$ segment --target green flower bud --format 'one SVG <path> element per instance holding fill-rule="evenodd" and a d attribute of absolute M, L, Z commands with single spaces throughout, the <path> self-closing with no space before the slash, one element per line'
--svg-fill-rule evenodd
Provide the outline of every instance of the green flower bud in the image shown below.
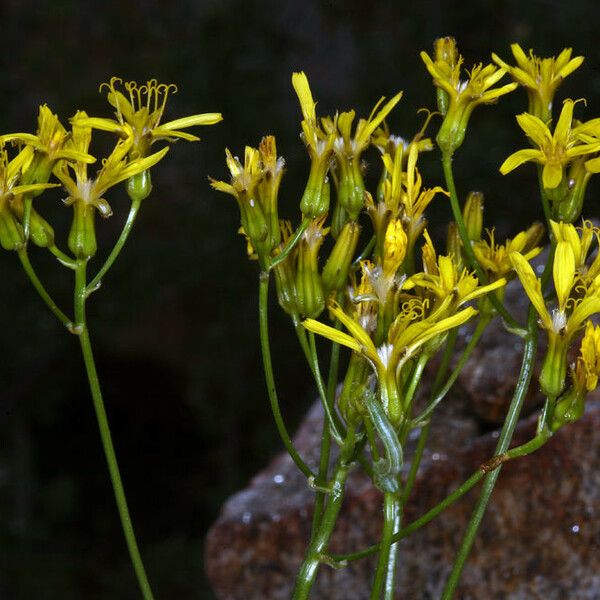
<path fill-rule="evenodd" d="M 585 395 L 577 390 L 576 387 L 571 387 L 568 391 L 559 398 L 555 407 L 550 428 L 554 432 L 569 423 L 575 422 L 583 416 L 585 408 Z"/>
<path fill-rule="evenodd" d="M 539 381 L 542 392 L 549 398 L 558 398 L 562 393 L 564 389 L 567 370 L 567 361 L 568 343 L 560 333 L 549 332 L 549 340 L 548 349 L 545 357 L 540 376 Z"/>
<path fill-rule="evenodd" d="M 360 227 L 356 222 L 350 221 L 344 226 L 324 267 L 322 273 L 322 282 L 326 295 L 335 290 L 340 290 L 346 285 L 348 274 L 354 255 L 358 241 L 360 232 Z"/>
<path fill-rule="evenodd" d="M 32 208 L 31 210 L 29 223 L 30 231 L 30 238 L 37 246 L 46 248 L 54 245 L 55 237 L 53 227 L 38 213 Z"/>
<path fill-rule="evenodd" d="M 70 250 L 76 258 L 85 260 L 90 258 L 95 255 L 97 248 L 95 229 L 95 215 L 96 211 L 95 207 L 82 201 L 75 201 L 73 204 L 74 213 L 71 227 L 68 238 L 68 245 Z"/>
<path fill-rule="evenodd" d="M 338 191 L 338 202 L 345 210 L 351 220 L 356 220 L 364 207 L 365 203 L 364 197 L 365 187 L 360 165 L 358 160 L 342 159 L 338 161 L 340 172 Z"/>
<path fill-rule="evenodd" d="M 434 58 L 437 63 L 445 64 L 449 70 L 454 69 L 458 61 L 459 57 L 457 46 L 454 38 L 447 36 L 448 37 L 439 38 L 434 41 Z M 437 100 L 438 110 L 442 116 L 446 115 L 449 103 L 449 96 L 447 92 L 441 88 L 437 88 Z"/>
<path fill-rule="evenodd" d="M 147 169 L 129 178 L 126 183 L 127 194 L 133 202 L 140 202 L 148 197 L 152 191 L 152 187 L 150 170 Z"/>
<path fill-rule="evenodd" d="M 0 245 L 6 250 L 18 250 L 24 246 L 25 242 L 24 234 L 22 226 L 8 208 L 0 208 Z"/>
<path fill-rule="evenodd" d="M 322 230 L 323 219 L 311 223 L 303 235 L 298 245 L 298 259 L 295 283 L 297 305 L 301 315 L 308 318 L 317 318 L 325 306 L 325 297 L 322 283 L 318 268 L 318 251 L 328 230 Z"/>
<path fill-rule="evenodd" d="M 568 223 L 574 223 L 579 217 L 582 211 L 585 195 L 586 188 L 592 173 L 585 168 L 585 158 L 573 162 L 569 169 L 566 179 L 567 191 L 564 198 L 553 205 L 553 212 L 556 220 Z"/>
<path fill-rule="evenodd" d="M 329 210 L 330 198 L 330 188 L 327 176 L 329 166 L 329 156 L 328 154 L 325 161 L 322 155 L 312 160 L 309 178 L 300 203 L 300 208 L 303 215 L 310 218 L 318 218 L 326 214 Z"/>
<path fill-rule="evenodd" d="M 469 239 L 472 241 L 479 241 L 481 237 L 483 222 L 484 196 L 481 192 L 473 191 L 468 194 L 467 199 L 463 208 L 463 217 Z"/>

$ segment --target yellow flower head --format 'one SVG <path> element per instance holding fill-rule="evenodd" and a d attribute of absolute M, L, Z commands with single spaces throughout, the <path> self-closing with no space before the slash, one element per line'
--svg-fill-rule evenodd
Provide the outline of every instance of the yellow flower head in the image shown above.
<path fill-rule="evenodd" d="M 513 252 L 508 256 L 526 292 L 539 315 L 542 326 L 553 336 L 560 336 L 566 345 L 583 326 L 586 320 L 594 314 L 600 312 L 600 280 L 598 258 L 594 260 L 589 270 L 585 264 L 585 256 L 589 251 L 591 240 L 589 224 L 578 230 L 571 224 L 550 222 L 557 240 L 553 269 L 553 279 L 558 305 L 550 312 L 547 307 L 541 288 L 541 280 L 536 275 L 525 257 L 520 252 Z M 595 275 L 591 278 L 590 273 L 591 269 Z"/>
<path fill-rule="evenodd" d="M 167 148 L 144 158 L 128 160 L 127 156 L 132 144 L 131 138 L 118 141 L 110 155 L 104 160 L 100 169 L 92 179 L 87 175 L 87 161 L 77 161 L 73 163 L 63 160 L 56 165 L 54 172 L 65 188 L 69 195 L 64 204 L 82 203 L 97 208 L 103 217 L 111 216 L 112 211 L 107 201 L 102 197 L 108 189 L 152 167 L 164 157 L 168 150 Z M 81 155 L 86 156 L 91 142 L 91 126 L 80 125 L 88 118 L 85 112 L 81 111 L 75 115 L 72 136 L 67 143 L 67 149 L 73 155 Z"/>
<path fill-rule="evenodd" d="M 500 167 L 500 172 L 504 175 L 526 162 L 531 161 L 543 165 L 542 183 L 546 189 L 556 189 L 563 180 L 565 167 L 571 163 L 574 159 L 583 155 L 595 153 L 600 149 L 600 140 L 584 135 L 589 131 L 596 128 L 596 120 L 573 126 L 573 111 L 575 102 L 568 98 L 564 104 L 553 134 L 541 119 L 531 114 L 524 113 L 516 117 L 519 125 L 537 148 L 519 150 L 508 157 Z"/>
<path fill-rule="evenodd" d="M 598 384 L 598 378 L 600 375 L 600 326 L 594 326 L 591 321 L 587 321 L 584 335 L 581 342 L 580 351 L 573 376 L 575 387 L 582 393 L 594 391 Z"/>
<path fill-rule="evenodd" d="M 467 80 L 461 80 L 461 68 L 463 60 L 457 52 L 441 51 L 437 43 L 435 62 L 424 50 L 420 55 L 427 69 L 432 76 L 434 85 L 446 94 L 447 107 L 445 111 L 444 121 L 437 135 L 437 142 L 443 152 L 451 154 L 462 144 L 470 116 L 474 108 L 481 104 L 488 104 L 496 102 L 498 98 L 512 91 L 517 87 L 516 82 L 499 87 L 494 87 L 507 71 L 492 64 L 485 65 L 479 64 L 474 66 L 467 74 Z"/>
<path fill-rule="evenodd" d="M 501 287 L 507 283 L 502 277 L 488 285 L 480 286 L 477 277 L 465 268 L 460 268 L 453 256 L 437 256 L 430 236 L 425 229 L 424 236 L 426 241 L 422 249 L 424 271 L 413 275 L 405 282 L 404 289 L 421 288 L 431 293 L 439 305 L 449 299 L 452 307 L 457 307 Z"/>
<path fill-rule="evenodd" d="M 160 140 L 171 142 L 181 139 L 189 141 L 199 141 L 198 137 L 181 130 L 194 126 L 217 124 L 223 119 L 221 113 L 207 113 L 188 116 L 161 124 L 163 115 L 169 94 L 177 92 L 177 87 L 173 84 L 159 84 L 154 78 L 143 84 L 132 81 L 123 83 L 122 79 L 115 77 L 100 86 L 100 92 L 106 87 L 108 102 L 116 109 L 115 113 L 117 120 L 102 118 L 83 117 L 78 119 L 80 125 L 115 133 L 122 138 L 132 137 L 131 152 L 132 158 L 145 158 L 150 152 L 150 145 Z M 117 88 L 123 84 L 126 95 Z"/>
<path fill-rule="evenodd" d="M 382 262 L 383 272 L 387 277 L 393 277 L 401 265 L 405 257 L 407 248 L 407 236 L 404 230 L 401 219 L 394 219 L 389 222 L 385 236 L 383 258 Z"/>
<path fill-rule="evenodd" d="M 481 240 L 473 243 L 473 251 L 478 262 L 493 280 L 506 276 L 514 269 L 509 257 L 514 252 L 518 252 L 523 255 L 525 259 L 529 261 L 540 253 L 543 248 L 536 246 L 543 234 L 543 226 L 539 223 L 535 223 L 528 229 L 519 233 L 513 239 L 508 239 L 502 244 L 496 243 L 494 229 L 487 230 L 488 240 Z"/>
<path fill-rule="evenodd" d="M 552 103 L 556 90 L 565 78 L 581 66 L 585 57 L 579 56 L 571 59 L 572 48 L 566 48 L 556 57 L 541 58 L 534 55 L 530 48 L 528 57 L 519 44 L 515 43 L 510 46 L 517 65 L 510 66 L 496 55 L 492 54 L 493 61 L 507 71 L 517 83 L 525 88 L 529 97 L 529 113 L 536 116 L 546 123 L 552 116 Z"/>

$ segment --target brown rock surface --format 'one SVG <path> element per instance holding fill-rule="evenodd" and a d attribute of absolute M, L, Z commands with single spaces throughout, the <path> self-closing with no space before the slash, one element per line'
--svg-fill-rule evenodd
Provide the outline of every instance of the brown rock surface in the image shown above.
<path fill-rule="evenodd" d="M 504 466 L 456 597 L 463 600 L 490 599 L 597 600 L 600 596 L 600 472 L 597 461 L 600 426 L 600 401 L 591 402 L 584 418 L 556 434 L 544 449 L 529 457 Z M 281 455 L 253 479 L 249 487 L 231 498 L 207 537 L 206 568 L 219 599 L 287 599 L 309 535 L 313 494 L 287 456 Z M 401 543 L 398 576 L 399 598 L 438 598 L 477 494 L 475 490 L 432 522 Z M 446 444 L 440 445 L 441 436 L 432 439 L 432 447 L 423 460 L 412 501 L 407 508 L 407 521 L 412 521 L 450 493 L 493 453 L 497 436 L 493 431 L 468 444 L 465 436 L 453 443 L 462 428 L 460 418 L 446 423 Z M 357 469 L 350 478 L 345 503 L 330 547 L 334 553 L 358 550 L 376 540 L 381 526 L 381 496 Z M 339 571 L 322 565 L 312 599 L 367 599 L 374 559 L 362 559 Z M 314 408 L 296 439 L 300 448 L 317 447 L 319 411 Z M 514 443 L 526 441 L 535 431 L 535 416 L 519 424 Z"/>
<path fill-rule="evenodd" d="M 600 395 L 595 396 L 582 420 L 558 432 L 543 449 L 532 455 L 504 466 L 455 598 L 462 600 L 566 600 L 600 600 L 600 472 L 598 461 L 600 437 Z M 251 481 L 248 487 L 228 500 L 207 538 L 205 567 L 219 600 L 289 599 L 295 576 L 304 554 L 309 536 L 314 493 L 287 455 L 281 455 Z M 514 347 L 515 339 L 498 327 L 491 331 L 492 342 L 481 345 L 456 387 L 442 403 L 433 417 L 429 444 L 422 461 L 412 498 L 406 509 L 405 523 L 412 521 L 451 493 L 482 463 L 493 455 L 499 433 L 482 431 L 482 424 L 502 420 L 520 366 L 505 358 L 522 352 Z M 479 491 L 477 487 L 432 522 L 400 543 L 398 570 L 398 599 L 438 599 Z M 377 541 L 382 522 L 381 495 L 357 468 L 349 477 L 344 505 L 329 548 L 333 552 L 352 552 Z M 322 565 L 311 596 L 312 600 L 368 599 L 375 558 L 352 562 L 347 568 L 336 570 Z M 311 466 L 316 466 L 322 411 L 317 404 L 309 413 L 295 438 L 296 446 Z M 535 433 L 536 414 L 519 423 L 513 445 L 524 442 Z M 503 389 L 482 399 L 482 393 L 497 385 Z M 408 468 L 416 431 L 405 453 Z M 534 392 L 530 399 L 532 408 L 539 399 Z"/>

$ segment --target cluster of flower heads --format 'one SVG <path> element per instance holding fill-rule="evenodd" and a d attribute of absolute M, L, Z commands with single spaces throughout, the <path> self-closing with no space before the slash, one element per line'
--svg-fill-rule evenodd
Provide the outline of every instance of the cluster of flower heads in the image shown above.
<path fill-rule="evenodd" d="M 433 58 L 423 51 L 421 56 L 437 90 L 438 113 L 429 113 L 421 131 L 408 141 L 391 133 L 385 120 L 401 99 L 402 91 L 387 101 L 381 98 L 368 117 L 357 120 L 353 110 L 319 118 L 306 74 L 294 73 L 291 80 L 301 106 L 301 135 L 310 159 L 309 178 L 299 203 L 303 221 L 296 229 L 278 218 L 277 198 L 285 161 L 276 155 L 274 137 L 264 138 L 258 149 L 246 147 L 244 164 L 226 150 L 231 182 L 210 180 L 213 187 L 237 198 L 250 255 L 259 260 L 262 271 L 274 271 L 280 305 L 296 323 L 353 351 L 338 406 L 347 421 L 365 418 L 364 398 L 377 386 L 381 403 L 392 425 L 398 429 L 410 417 L 410 399 L 404 398 L 408 379 L 418 360 L 430 358 L 444 343 L 449 331 L 469 321 L 479 311 L 494 315 L 492 305 L 503 300 L 505 283 L 518 275 L 548 334 L 551 346 L 541 381 L 544 392 L 559 402 L 556 414 L 564 421 L 574 418 L 585 394 L 596 385 L 600 364 L 600 334 L 588 319 L 600 311 L 600 284 L 596 283 L 597 258 L 589 267 L 584 266 L 593 230 L 587 221 L 579 231 L 572 224 L 580 215 L 588 177 L 600 169 L 600 119 L 581 123 L 573 119 L 574 100 L 565 100 L 553 133 L 550 132 L 554 95 L 562 80 L 581 65 L 583 57 L 571 58 L 570 48 L 555 58 L 539 58 L 514 44 L 512 49 L 517 65 L 512 67 L 493 54 L 494 64 L 479 64 L 466 71 L 453 38 L 436 40 Z M 557 308 L 547 309 L 540 282 L 528 262 L 538 254 L 545 227 L 538 223 L 499 244 L 492 228 L 483 239 L 483 195 L 470 193 L 462 209 L 462 221 L 449 224 L 446 254 L 437 254 L 426 228 L 425 211 L 436 196 L 443 198 L 449 195 L 441 186 L 424 187 L 418 165 L 422 153 L 434 149 L 434 143 L 425 132 L 433 117 L 442 116 L 435 141 L 447 161 L 463 143 L 472 112 L 477 106 L 492 103 L 521 86 L 528 92 L 529 112 L 516 117 L 534 147 L 511 154 L 499 168 L 504 175 L 526 161 L 538 162 L 556 251 L 554 274 Z M 364 153 L 372 146 L 381 154 L 381 173 L 374 194 L 366 190 Z M 586 330 L 579 357 L 571 370 L 571 387 L 566 384 L 567 350 L 582 329 Z M 356 256 L 365 214 L 371 222 L 372 236 L 365 252 Z M 324 313 L 347 331 L 316 320 Z M 319 256 L 325 248 L 329 254 L 320 267 Z M 514 81 L 498 86 L 507 73 Z M 419 249 L 423 268 L 416 268 Z M 334 242 L 324 243 L 329 234 Z"/>
<path fill-rule="evenodd" d="M 161 124 L 169 93 L 176 90 L 175 86 L 159 84 L 153 79 L 142 85 L 132 82 L 124 82 L 125 95 L 118 89 L 123 81 L 116 77 L 100 87 L 108 89 L 107 100 L 116 110 L 116 119 L 90 117 L 83 111 L 78 111 L 70 120 L 71 128 L 67 129 L 49 107 L 44 105 L 39 108 L 37 132 L 0 135 L 0 243 L 6 250 L 21 250 L 30 240 L 36 245 L 48 248 L 58 255 L 65 256 L 56 246 L 53 228 L 33 206 L 33 200 L 48 188 L 62 186 L 66 192 L 65 205 L 73 207 L 73 219 L 67 246 L 75 259 L 89 259 L 96 253 L 95 214 L 108 217 L 113 213 L 105 196 L 108 190 L 122 182 L 127 182 L 127 190 L 132 202 L 139 202 L 148 196 L 151 190 L 150 169 L 164 157 L 168 150 L 167 145 L 157 152 L 151 153 L 151 146 L 158 141 L 170 143 L 178 139 L 195 140 L 199 138 L 181 130 L 196 125 L 209 125 L 221 121 L 221 115 L 217 113 L 200 114 Z M 90 152 L 93 128 L 116 134 L 116 143 L 111 153 L 100 161 Z M 16 155 L 9 159 L 9 146 L 16 147 Z M 88 172 L 96 162 L 101 166 L 92 174 Z"/>

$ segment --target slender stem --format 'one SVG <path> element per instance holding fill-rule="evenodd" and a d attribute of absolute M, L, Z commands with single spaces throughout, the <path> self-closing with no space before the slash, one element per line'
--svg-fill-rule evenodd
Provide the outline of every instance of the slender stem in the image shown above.
<path fill-rule="evenodd" d="M 485 475 L 485 471 L 479 469 L 456 490 L 422 516 L 407 526 L 402 529 L 392 537 L 393 542 L 397 542 L 419 529 L 431 521 L 475 486 Z M 332 560 L 340 562 L 356 560 L 377 553 L 380 547 L 378 543 L 361 551 L 347 554 L 331 555 Z"/>
<path fill-rule="evenodd" d="M 509 447 L 530 382 L 534 366 L 537 343 L 536 311 L 530 306 L 527 324 L 528 334 L 526 338 L 525 346 L 520 375 L 517 384 L 504 424 L 501 431 L 495 454 L 499 455 L 504 454 Z M 451 572 L 440 600 L 450 600 L 454 595 L 464 567 L 485 512 L 500 471 L 500 467 L 488 473 L 484 482 L 479 499 L 473 512 Z"/>
<path fill-rule="evenodd" d="M 380 552 L 372 588 L 370 596 L 370 600 L 378 600 L 384 587 L 388 582 L 390 575 L 392 580 L 392 589 L 396 559 L 396 544 L 392 544 L 392 540 L 398 520 L 399 510 L 399 497 L 397 492 L 386 492 L 384 495 L 384 523 L 379 546 Z M 387 589 L 384 597 L 388 597 Z"/>
<path fill-rule="evenodd" d="M 269 339 L 268 316 L 268 303 L 269 273 L 264 271 L 260 273 L 259 282 L 259 319 L 261 350 L 268 394 L 273 415 L 277 429 L 287 451 L 296 465 L 306 477 L 314 477 L 312 470 L 307 466 L 294 447 L 291 439 L 286 427 L 281 413 L 275 385 L 271 356 Z"/>
<path fill-rule="evenodd" d="M 332 343 L 327 386 L 327 403 L 330 407 L 334 406 L 338 374 L 340 347 L 338 343 Z M 331 437 L 328 422 L 324 420 L 322 434 L 320 454 L 319 471 L 318 476 L 320 481 L 326 481 L 328 478 L 329 464 L 331 445 Z M 317 491 L 315 499 L 312 528 L 312 535 L 314 535 L 320 522 L 324 509 L 325 495 L 322 491 Z M 340 329 L 341 323 L 336 319 L 335 327 Z"/>
<path fill-rule="evenodd" d="M 87 325 L 85 310 L 86 292 L 86 261 L 78 260 L 75 275 L 75 328 L 78 333 L 80 344 L 100 433 L 118 510 L 123 530 L 130 556 L 138 581 L 142 595 L 145 600 L 153 600 L 153 595 L 147 577 L 136 540 L 113 444 L 108 421 L 102 396 Z"/>
<path fill-rule="evenodd" d="M 342 504 L 344 493 L 344 488 L 351 464 L 351 460 L 355 445 L 355 428 L 350 424 L 342 447 L 331 484 L 331 491 L 327 505 L 317 531 L 310 543 L 307 554 L 298 574 L 293 595 L 293 600 L 307 600 L 314 582 L 320 562 L 322 562 Z"/>
<path fill-rule="evenodd" d="M 304 218 L 292 237 L 288 240 L 286 244 L 279 254 L 270 260 L 268 265 L 268 269 L 271 269 L 286 259 L 290 252 L 292 251 L 299 241 L 303 233 L 305 232 L 311 221 L 309 218 Z"/>
<path fill-rule="evenodd" d="M 123 229 L 116 243 L 104 264 L 87 286 L 86 291 L 88 295 L 97 289 L 101 283 L 104 276 L 111 267 L 117 258 L 128 238 L 133 226 L 141 205 L 141 200 L 132 200 L 131 206 Z"/>
<path fill-rule="evenodd" d="M 394 600 L 395 594 L 395 573 L 398 554 L 399 542 L 393 542 L 390 548 L 386 576 L 384 591 L 384 600 Z M 395 516 L 393 526 L 393 532 L 395 536 L 400 529 L 403 507 L 401 503 L 401 498 L 396 498 L 396 505 Z"/>
<path fill-rule="evenodd" d="M 543 167 L 540 165 L 538 165 L 537 170 L 538 179 L 540 195 L 544 215 L 548 231 L 548 235 L 553 238 L 552 234 L 552 230 L 550 226 L 551 212 L 549 201 L 543 183 Z"/>
<path fill-rule="evenodd" d="M 325 413 L 332 436 L 340 445 L 343 443 L 343 433 L 340 432 L 341 427 L 333 406 L 329 404 L 327 393 L 325 389 L 323 379 L 321 375 L 314 334 L 313 332 L 309 331 L 308 334 L 311 363 L 311 367 L 323 405 Z"/>
<path fill-rule="evenodd" d="M 27 246 L 25 246 L 17 251 L 19 259 L 25 272 L 39 295 L 51 311 L 66 328 L 71 330 L 73 324 L 71 319 L 66 314 L 60 310 L 55 302 L 48 293 L 38 277 L 28 257 Z"/>
<path fill-rule="evenodd" d="M 463 219 L 454 181 L 452 166 L 452 155 L 447 153 L 442 153 L 442 164 L 447 187 L 450 194 L 450 201 L 454 219 L 456 223 L 469 264 L 475 271 L 479 280 L 483 284 L 487 284 L 488 280 L 486 275 L 479 264 L 474 254 L 470 240 Z M 510 327 L 519 328 L 520 324 L 516 320 L 499 300 L 493 292 L 489 297 L 491 302 L 496 310 Z"/>
<path fill-rule="evenodd" d="M 428 438 L 430 430 L 430 422 L 421 428 L 416 448 L 412 459 L 410 468 L 403 491 L 401 502 L 402 506 L 406 506 L 414 485 L 420 464 Z M 431 395 L 436 394 L 448 369 L 455 347 L 458 335 L 458 328 L 454 328 L 448 335 L 442 359 L 431 388 Z"/>
<path fill-rule="evenodd" d="M 482 316 L 478 322 L 472 336 L 460 357 L 458 362 L 443 388 L 437 392 L 433 398 L 419 415 L 413 419 L 412 424 L 413 428 L 424 422 L 427 418 L 428 419 L 437 406 L 444 398 L 455 382 L 489 322 L 491 317 L 486 316 Z"/>
<path fill-rule="evenodd" d="M 60 263 L 69 268 L 74 269 L 76 268 L 76 260 L 69 256 L 61 250 L 55 245 L 53 245 L 48 247 L 48 250 L 57 258 Z"/>
<path fill-rule="evenodd" d="M 376 237 L 377 236 L 373 235 L 363 250 L 353 262 L 352 265 L 353 268 L 358 267 L 360 263 L 366 256 L 370 255 L 371 251 L 372 251 L 376 241 Z"/>

